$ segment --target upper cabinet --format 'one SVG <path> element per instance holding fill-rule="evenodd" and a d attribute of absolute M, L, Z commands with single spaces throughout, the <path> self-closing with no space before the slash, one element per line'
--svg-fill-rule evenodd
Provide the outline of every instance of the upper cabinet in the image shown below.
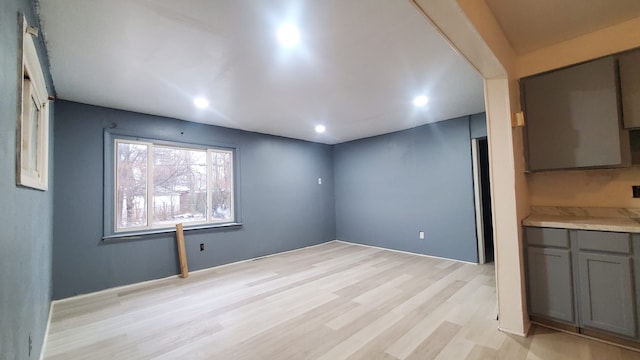
<path fill-rule="evenodd" d="M 625 129 L 640 128 L 640 50 L 637 50 L 619 55 L 619 61 L 620 81 L 622 110 Z"/>
<path fill-rule="evenodd" d="M 522 106 L 525 113 L 528 169 L 534 171 L 561 169 L 628 166 L 630 162 L 630 155 L 628 133 L 622 126 L 619 102 L 616 58 L 612 56 L 555 71 L 521 79 Z M 638 71 L 637 66 L 632 71 Z"/>

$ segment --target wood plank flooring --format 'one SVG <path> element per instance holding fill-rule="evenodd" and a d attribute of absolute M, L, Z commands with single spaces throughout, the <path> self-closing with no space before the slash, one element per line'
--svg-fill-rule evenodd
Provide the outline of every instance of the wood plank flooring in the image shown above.
<path fill-rule="evenodd" d="M 173 278 L 101 292 L 54 303 L 44 359 L 417 359 L 640 359 L 640 353 L 538 327 L 526 339 L 497 331 L 494 264 L 480 266 L 395 252 L 339 242 L 331 242 L 322 245 L 191 274 L 188 279 Z"/>

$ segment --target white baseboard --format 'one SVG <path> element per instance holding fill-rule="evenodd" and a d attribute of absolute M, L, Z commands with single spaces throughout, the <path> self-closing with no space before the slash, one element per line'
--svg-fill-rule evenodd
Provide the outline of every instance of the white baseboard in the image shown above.
<path fill-rule="evenodd" d="M 461 260 L 442 257 L 424 254 L 414 253 L 406 251 L 398 250 L 387 248 L 370 245 L 350 242 L 342 240 L 337 240 L 337 239 L 333 242 L 339 242 L 347 244 L 360 246 L 373 248 L 401 253 L 431 258 L 437 259 L 446 260 L 457 262 L 474 265 L 478 265 L 478 263 L 470 262 Z"/>
<path fill-rule="evenodd" d="M 255 260 L 257 259 L 270 257 L 290 253 L 314 247 L 333 242 L 338 242 L 353 245 L 374 248 L 396 252 L 432 258 L 453 261 L 468 264 L 478 265 L 477 263 L 469 262 L 460 260 L 415 253 L 363 244 L 349 242 L 343 240 L 335 239 L 322 243 L 308 246 L 301 248 L 286 251 L 257 257 L 220 265 L 203 269 L 192 271 L 189 273 L 198 273 L 217 270 L 221 268 Z M 164 278 L 154 279 L 136 283 L 118 286 L 84 294 L 81 294 L 62 299 L 54 300 L 51 306 L 55 303 L 64 303 L 64 302 L 97 294 L 107 294 L 111 292 L 117 292 L 125 290 L 129 288 L 136 287 L 144 284 L 149 285 L 170 279 L 180 277 L 176 274 Z"/>
<path fill-rule="evenodd" d="M 522 337 L 527 337 L 531 326 L 529 325 L 525 331 L 523 332 L 519 332 L 506 329 L 502 328 L 499 326 L 498 325 L 498 330 L 505 333 L 514 335 Z"/>
<path fill-rule="evenodd" d="M 48 318 L 46 326 L 42 345 L 39 358 L 41 360 L 45 359 L 44 358 L 45 350 L 48 338 L 49 331 L 52 317 L 53 307 L 53 301 L 50 302 L 50 307 L 48 315 Z"/>
<path fill-rule="evenodd" d="M 180 277 L 177 274 L 162 278 L 149 280 L 136 283 L 118 286 L 83 294 L 76 295 L 71 297 L 55 300 L 52 303 L 63 303 L 67 301 L 76 300 L 80 298 L 91 296 L 98 294 L 107 294 L 113 292 L 117 292 L 142 285 L 150 285 L 159 282 Z M 326 242 L 286 251 L 257 257 L 238 261 L 198 270 L 190 271 L 191 274 L 201 273 L 211 271 L 225 267 L 252 261 L 259 259 L 290 253 L 326 244 L 337 240 L 331 240 Z"/>

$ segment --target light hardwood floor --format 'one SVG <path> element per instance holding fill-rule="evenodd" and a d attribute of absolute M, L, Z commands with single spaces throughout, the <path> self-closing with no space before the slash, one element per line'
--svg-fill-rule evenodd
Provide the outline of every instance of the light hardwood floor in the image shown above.
<path fill-rule="evenodd" d="M 495 281 L 493 264 L 480 266 L 395 252 L 339 242 L 331 242 L 318 246 L 191 274 L 187 279 L 173 278 L 101 292 L 54 303 L 44 359 L 409 359 L 640 359 L 640 353 L 536 326 L 527 339 L 497 331 Z"/>

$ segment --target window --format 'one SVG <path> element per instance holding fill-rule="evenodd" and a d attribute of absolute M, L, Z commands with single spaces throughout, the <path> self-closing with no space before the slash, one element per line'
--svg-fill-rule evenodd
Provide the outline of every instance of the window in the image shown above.
<path fill-rule="evenodd" d="M 17 141 L 19 145 L 17 149 L 16 167 L 17 171 L 16 181 L 18 185 L 29 187 L 41 190 L 48 190 L 48 143 L 49 131 L 48 126 L 49 118 L 48 95 L 41 66 L 37 54 L 33 37 L 37 32 L 36 28 L 29 27 L 24 16 L 22 22 L 23 29 L 22 58 L 22 99 Z"/>
<path fill-rule="evenodd" d="M 159 144 L 153 142 L 123 139 L 114 139 L 115 180 L 114 199 L 114 231 L 119 232 L 172 227 L 179 222 L 185 225 L 235 223 L 234 198 L 234 177 L 233 150 L 212 148 L 196 148 Z"/>

